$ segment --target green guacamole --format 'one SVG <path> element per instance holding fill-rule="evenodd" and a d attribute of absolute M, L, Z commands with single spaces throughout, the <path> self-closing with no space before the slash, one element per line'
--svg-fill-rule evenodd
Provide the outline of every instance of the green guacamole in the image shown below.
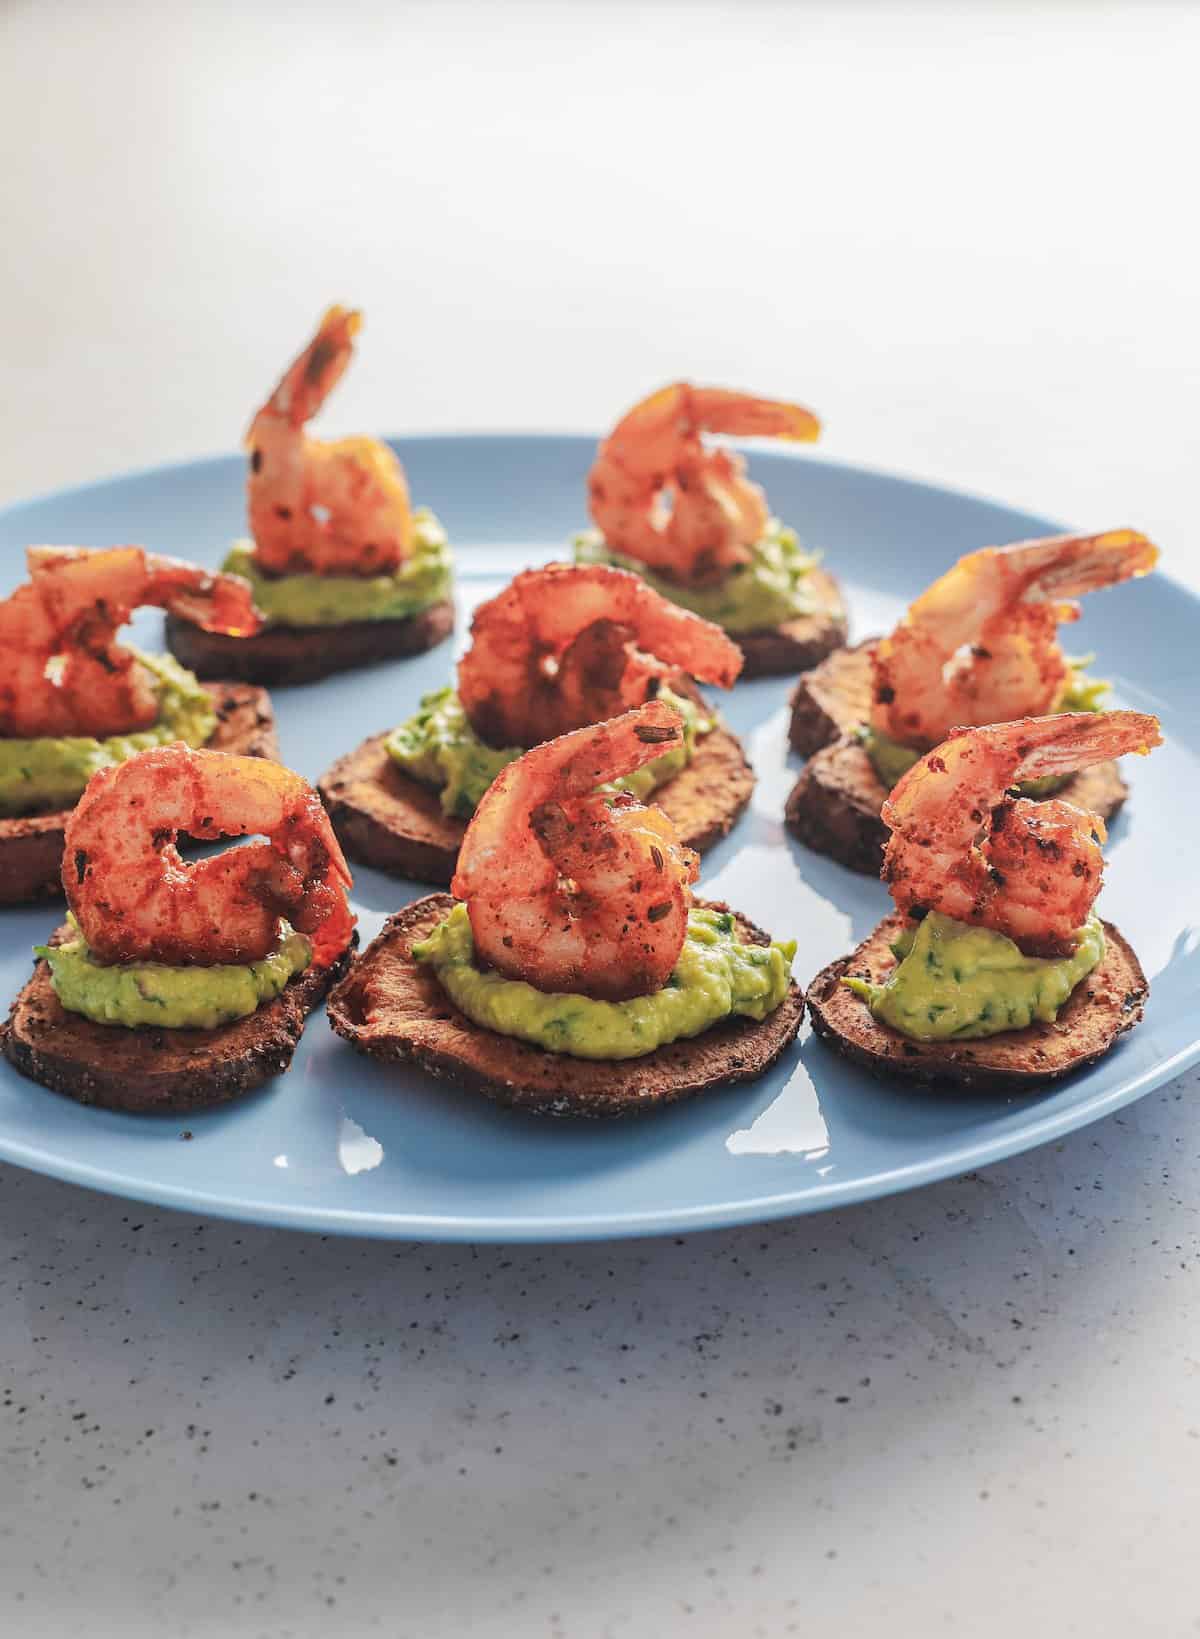
<path fill-rule="evenodd" d="M 859 729 L 859 737 L 882 782 L 889 791 L 925 753 L 895 741 L 868 724 Z M 1112 687 L 1107 681 L 1090 678 L 1085 669 L 1093 657 L 1087 656 L 1068 660 L 1071 671 L 1063 692 L 1053 708 L 1054 712 L 1095 712 L 1102 709 L 1103 698 Z M 1023 796 L 1036 800 L 1049 797 L 1068 783 L 1069 776 L 1051 776 L 1022 783 L 1018 788 Z"/>
<path fill-rule="evenodd" d="M 787 992 L 795 942 L 774 942 L 769 946 L 746 946 L 737 941 L 733 914 L 693 907 L 681 956 L 662 991 L 623 1002 L 596 1001 L 585 996 L 545 992 L 476 966 L 467 906 L 460 904 L 413 951 L 414 958 L 431 966 L 456 1008 L 482 1027 L 530 1042 L 549 1051 L 586 1059 L 617 1060 L 642 1056 L 669 1042 L 698 1035 L 725 1017 L 738 1014 L 760 1021 L 782 1004 Z"/>
<path fill-rule="evenodd" d="M 1052 1022 L 1079 982 L 1101 962 L 1106 948 L 1102 924 L 1093 914 L 1077 933 L 1075 954 L 1060 960 L 1027 957 L 1009 937 L 934 912 L 904 931 L 892 947 L 899 964 L 882 987 L 856 977 L 842 981 L 866 1002 L 875 1017 L 913 1040 L 938 1041 L 976 1038 L 1025 1028 L 1036 1021 Z"/>
<path fill-rule="evenodd" d="M 448 686 L 422 698 L 418 712 L 391 732 L 384 745 L 391 758 L 414 778 L 440 791 L 440 804 L 445 813 L 469 820 L 483 795 L 502 769 L 524 753 L 521 747 L 494 749 L 477 736 L 456 692 Z M 673 777 L 692 760 L 696 738 L 710 732 L 716 723 L 691 701 L 664 687 L 657 696 L 675 708 L 684 719 L 684 741 L 614 784 L 642 799 Z"/>
<path fill-rule="evenodd" d="M 144 749 L 182 739 L 195 748 L 206 744 L 218 723 L 213 699 L 190 672 L 168 655 L 156 656 L 133 652 L 155 677 L 159 707 L 158 718 L 149 729 L 101 740 L 85 736 L 60 738 L 0 739 L 0 818 L 35 812 L 49 812 L 73 806 L 97 770 L 118 764 Z"/>
<path fill-rule="evenodd" d="M 58 947 L 35 947 L 35 953 L 46 960 L 51 969 L 53 987 L 63 1007 L 101 1024 L 138 1028 L 143 1026 L 212 1029 L 254 1013 L 261 1004 L 275 1000 L 292 977 L 304 971 L 311 959 L 311 944 L 285 922 L 275 949 L 263 959 L 249 964 L 175 967 L 153 962 L 107 965 L 95 961 L 82 935 Z"/>
<path fill-rule="evenodd" d="M 735 568 L 719 583 L 696 587 L 665 577 L 636 560 L 610 549 L 598 531 L 589 530 L 575 537 L 574 548 L 576 562 L 607 564 L 637 573 L 665 598 L 689 609 L 734 634 L 776 626 L 795 617 L 816 613 L 820 605 L 805 582 L 819 557 L 802 549 L 794 531 L 772 518 L 763 537 L 753 547 L 750 562 Z"/>
<path fill-rule="evenodd" d="M 251 583 L 255 603 L 269 623 L 300 627 L 317 627 L 358 621 L 399 619 L 418 613 L 450 595 L 452 562 L 445 532 L 431 511 L 421 508 L 414 513 L 415 539 L 413 555 L 393 574 L 366 577 L 304 573 L 276 576 L 264 574 L 256 564 L 253 541 L 237 540 L 221 566 L 225 571 L 239 574 Z"/>

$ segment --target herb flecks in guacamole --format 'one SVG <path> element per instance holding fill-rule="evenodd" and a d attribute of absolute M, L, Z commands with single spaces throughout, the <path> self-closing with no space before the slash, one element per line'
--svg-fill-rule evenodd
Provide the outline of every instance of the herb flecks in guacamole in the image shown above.
<path fill-rule="evenodd" d="M 244 965 L 170 966 L 153 962 L 107 965 L 96 962 L 82 934 L 58 947 L 35 947 L 35 953 L 50 965 L 53 987 L 63 1007 L 99 1023 L 133 1028 L 144 1027 L 213 1029 L 247 1016 L 280 995 L 291 978 L 307 969 L 313 952 L 309 940 L 283 923 L 276 948 L 261 960 Z"/>
<path fill-rule="evenodd" d="M 618 1060 L 642 1056 L 669 1042 L 698 1035 L 723 1019 L 737 1015 L 762 1021 L 783 1002 L 788 988 L 795 942 L 773 942 L 768 946 L 742 945 L 732 913 L 693 907 L 681 955 L 665 987 L 653 995 L 620 1002 L 597 1001 L 584 996 L 545 992 L 476 965 L 467 908 L 459 903 L 425 940 L 413 945 L 413 957 L 431 967 L 456 1008 L 481 1027 L 530 1042 L 549 1051 L 585 1059 Z"/>
<path fill-rule="evenodd" d="M 576 562 L 607 564 L 637 573 L 665 598 L 689 609 L 734 634 L 775 627 L 795 617 L 817 613 L 820 606 L 806 581 L 819 557 L 802 549 L 794 531 L 772 518 L 764 535 L 752 548 L 750 560 L 713 585 L 694 586 L 660 575 L 643 563 L 609 548 L 598 530 L 585 531 L 575 538 L 574 546 Z"/>
<path fill-rule="evenodd" d="M 903 775 L 924 755 L 924 751 L 900 743 L 868 724 L 859 729 L 859 738 L 884 786 L 890 791 Z M 1103 701 L 1111 686 L 1107 681 L 1092 678 L 1085 672 L 1093 657 L 1089 656 L 1067 659 L 1070 672 L 1062 693 L 1052 708 L 1053 712 L 1096 712 L 1103 709 Z M 1070 776 L 1051 776 L 1022 783 L 1018 788 L 1023 796 L 1036 800 L 1049 797 L 1069 783 Z"/>
<path fill-rule="evenodd" d="M 443 812 L 469 820 L 482 796 L 503 768 L 523 754 L 523 748 L 492 748 L 477 736 L 456 692 L 448 686 L 422 698 L 418 712 L 391 732 L 384 745 L 390 757 L 412 777 L 439 791 Z M 684 741 L 614 784 L 643 800 L 682 770 L 693 758 L 696 739 L 712 730 L 715 721 L 692 702 L 663 687 L 657 696 L 675 708 L 684 719 Z"/>
<path fill-rule="evenodd" d="M 222 569 L 242 576 L 251 583 L 255 602 L 269 623 L 300 627 L 316 627 L 361 621 L 401 619 L 420 612 L 451 595 L 452 561 L 445 532 L 431 511 L 421 508 L 414 513 L 415 538 L 413 555 L 393 574 L 364 577 L 302 573 L 277 576 L 263 573 L 256 562 L 253 541 L 239 539 L 227 554 Z"/>
<path fill-rule="evenodd" d="M 503 768 L 523 754 L 523 748 L 492 748 L 477 736 L 456 691 L 449 686 L 423 696 L 417 712 L 394 729 L 385 741 L 385 749 L 394 762 L 413 778 L 439 791 L 443 812 L 468 820 L 486 790 Z"/>
<path fill-rule="evenodd" d="M 96 771 L 119 764 L 142 750 L 181 739 L 194 748 L 205 745 L 216 728 L 217 716 L 213 699 L 190 672 L 168 655 L 156 656 L 134 651 L 143 665 L 154 674 L 159 707 L 157 721 L 148 729 L 101 740 L 87 736 L 31 739 L 0 738 L 0 818 L 38 812 L 52 812 L 73 806 Z"/>
<path fill-rule="evenodd" d="M 1009 937 L 932 912 L 902 934 L 892 947 L 899 964 L 883 986 L 855 976 L 842 981 L 867 1003 L 874 1017 L 910 1038 L 923 1041 L 944 1041 L 977 1038 L 1027 1027 L 1036 1021 L 1053 1022 L 1079 982 L 1102 961 L 1106 949 L 1102 923 L 1093 914 L 1078 932 L 1073 955 L 1057 960 L 1025 956 Z"/>

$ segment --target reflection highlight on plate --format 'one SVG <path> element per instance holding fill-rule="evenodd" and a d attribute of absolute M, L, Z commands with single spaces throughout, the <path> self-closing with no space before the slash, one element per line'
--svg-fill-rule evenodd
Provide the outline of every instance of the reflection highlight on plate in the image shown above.
<path fill-rule="evenodd" d="M 347 1115 L 343 1114 L 339 1129 L 337 1151 L 339 1164 L 345 1173 L 352 1176 L 378 1167 L 384 1159 L 384 1151 L 381 1143 L 366 1133 L 362 1127 Z"/>
<path fill-rule="evenodd" d="M 750 1127 L 733 1132 L 726 1140 L 726 1149 L 733 1155 L 799 1155 L 810 1161 L 820 1160 L 829 1153 L 829 1137 L 816 1089 L 804 1065 L 799 1063 L 779 1095 L 757 1118 Z M 823 1168 L 822 1174 L 832 1168 Z"/>

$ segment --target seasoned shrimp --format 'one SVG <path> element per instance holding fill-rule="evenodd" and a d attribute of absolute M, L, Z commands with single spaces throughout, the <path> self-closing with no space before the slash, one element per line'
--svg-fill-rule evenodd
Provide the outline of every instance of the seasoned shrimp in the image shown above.
<path fill-rule="evenodd" d="M 645 702 L 665 679 L 678 671 L 729 688 L 742 668 L 742 651 L 720 628 L 666 600 L 634 574 L 603 566 L 552 565 L 522 572 L 501 594 L 478 607 L 472 625 L 472 643 L 458 667 L 458 693 L 478 735 L 496 746 L 530 745 L 602 720 Z"/>
<path fill-rule="evenodd" d="M 346 948 L 354 924 L 345 893 L 351 876 L 317 793 L 296 773 L 263 759 L 192 749 L 179 742 L 143 752 L 93 776 L 66 826 L 62 877 L 67 901 L 92 952 L 103 963 L 142 961 L 195 965 L 253 962 L 268 954 L 277 940 L 281 916 L 314 939 L 314 961 L 326 966 Z M 180 831 L 200 840 L 263 834 L 268 839 L 185 864 L 174 844 Z"/>
<path fill-rule="evenodd" d="M 0 679 L 0 736 L 15 738 L 115 735 L 149 727 L 159 710 L 153 677 L 133 653 L 116 643 L 116 633 L 138 606 L 167 607 L 207 630 L 251 636 L 262 625 L 247 582 L 237 576 L 210 573 L 190 564 L 132 546 L 101 550 L 42 546 L 27 551 L 30 581 L 0 603 L 0 646 L 5 662 Z"/>
<path fill-rule="evenodd" d="M 1061 600 L 1146 574 L 1156 563 L 1159 551 L 1138 531 L 1123 529 L 1090 536 L 1061 536 L 984 549 L 966 555 L 912 604 L 894 633 L 877 644 L 873 653 L 873 727 L 903 745 L 934 746 L 955 726 L 1002 722 L 1052 711 L 1070 671 L 1056 639 L 1058 624 L 1078 619 L 1078 605 Z"/>
<path fill-rule="evenodd" d="M 682 737 L 682 720 L 665 702 L 657 701 L 539 746 L 505 768 L 483 798 L 466 833 L 451 890 L 466 902 L 477 954 L 501 973 L 547 991 L 581 993 L 598 999 L 619 1000 L 655 992 L 667 981 L 682 948 L 698 865 L 696 853 L 678 843 L 673 824 L 660 809 L 645 806 L 627 794 L 598 794 L 596 786 L 634 771 Z"/>
<path fill-rule="evenodd" d="M 733 391 L 679 383 L 663 388 L 631 409 L 602 444 L 588 479 L 590 514 L 612 549 L 695 584 L 718 580 L 750 557 L 750 548 L 762 535 L 770 518 L 762 490 L 745 477 L 745 460 L 729 450 L 706 448 L 700 436 L 703 431 L 811 442 L 819 436 L 820 423 L 811 412 L 799 406 Z"/>
<path fill-rule="evenodd" d="M 914 914 L 931 910 L 1008 935 L 1030 956 L 1065 956 L 1074 949 L 1074 934 L 1086 918 L 1101 885 L 1105 831 L 1101 818 L 1060 799 L 1034 802 L 1014 795 L 1009 788 L 1020 781 L 1067 774 L 1129 752 L 1146 753 L 1161 742 L 1158 719 L 1151 715 L 1123 710 L 1061 714 L 956 731 L 904 775 L 883 805 L 882 816 L 891 831 L 882 874 L 899 909 Z"/>
<path fill-rule="evenodd" d="M 270 572 L 378 575 L 397 569 L 412 553 L 413 523 L 407 480 L 399 460 L 386 444 L 364 435 L 326 443 L 306 437 L 305 424 L 316 414 L 348 366 L 362 315 L 334 305 L 325 313 L 315 337 L 291 365 L 268 400 L 255 416 L 244 442 L 250 454 L 247 490 L 250 527 L 262 567 Z"/>

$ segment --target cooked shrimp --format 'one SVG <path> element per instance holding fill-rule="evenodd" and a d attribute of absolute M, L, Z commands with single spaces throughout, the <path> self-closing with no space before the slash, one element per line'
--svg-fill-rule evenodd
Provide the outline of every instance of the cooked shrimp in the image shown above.
<path fill-rule="evenodd" d="M 1100 848 L 1106 833 L 1101 818 L 1060 799 L 1033 802 L 1013 795 L 1010 788 L 1021 781 L 1071 773 L 1128 752 L 1146 753 L 1161 742 L 1158 719 L 1151 715 L 1123 710 L 1061 714 L 956 731 L 904 775 L 883 805 L 882 816 L 891 831 L 882 874 L 899 909 L 913 914 L 931 910 L 1008 935 L 1030 956 L 1067 956 L 1100 888 L 1103 864 Z"/>
<path fill-rule="evenodd" d="M 698 858 L 678 843 L 673 824 L 660 809 L 645 806 L 627 794 L 599 794 L 596 786 L 634 771 L 682 737 L 682 720 L 665 702 L 653 701 L 638 709 L 543 744 L 506 767 L 482 799 L 463 841 L 451 890 L 466 903 L 478 956 L 508 977 L 522 979 L 541 990 L 578 993 L 613 1001 L 651 993 L 666 983 L 682 949 Z"/>
<path fill-rule="evenodd" d="M 818 437 L 821 424 L 811 412 L 796 405 L 728 390 L 678 383 L 660 390 L 634 407 L 602 443 L 588 479 L 590 514 L 612 549 L 695 584 L 717 580 L 750 557 L 750 548 L 762 535 L 770 518 L 762 490 L 745 477 L 745 460 L 729 450 L 707 448 L 700 439 L 702 431 L 810 442 Z"/>
<path fill-rule="evenodd" d="M 554 565 L 521 573 L 502 593 L 477 608 L 472 625 L 472 645 L 458 665 L 458 692 L 477 734 L 498 746 L 530 745 L 614 716 L 651 698 L 663 680 L 680 671 L 727 688 L 733 684 L 742 666 L 742 651 L 718 626 L 666 600 L 634 574 L 603 566 Z"/>
<path fill-rule="evenodd" d="M 116 643 L 116 633 L 139 606 L 167 607 L 208 630 L 250 636 L 262 625 L 247 582 L 237 576 L 210 573 L 190 564 L 131 546 L 100 550 L 42 546 L 27 550 L 30 581 L 0 603 L 0 646 L 5 662 L 0 679 L 0 737 L 17 738 L 114 735 L 149 727 L 159 710 L 154 678 L 133 653 Z"/>
<path fill-rule="evenodd" d="M 247 492 L 250 527 L 262 567 L 270 572 L 378 575 L 395 569 L 412 555 L 413 523 L 407 479 L 397 457 L 386 444 L 364 435 L 325 443 L 307 437 L 303 428 L 320 408 L 348 366 L 362 315 L 334 305 L 327 310 L 312 341 L 292 364 L 252 423 L 244 443 L 250 452 Z"/>
<path fill-rule="evenodd" d="M 351 876 L 317 793 L 300 775 L 267 760 L 199 750 L 178 742 L 146 751 L 93 776 L 66 826 L 62 880 L 68 903 L 93 954 L 103 963 L 146 961 L 192 965 L 253 962 L 268 954 L 277 940 L 281 916 L 314 939 L 314 961 L 326 966 L 346 948 L 354 924 L 345 893 Z M 267 839 L 185 864 L 174 844 L 179 832 L 204 840 L 264 833 Z"/>
<path fill-rule="evenodd" d="M 1001 722 L 1052 711 L 1070 672 L 1056 638 L 1058 624 L 1078 619 L 1078 605 L 1061 600 L 1146 574 L 1156 563 L 1159 551 L 1138 531 L 1123 529 L 1090 536 L 1061 536 L 984 549 L 966 555 L 912 604 L 894 633 L 877 644 L 873 653 L 874 691 L 872 722 L 876 729 L 903 744 L 931 747 L 957 726 Z"/>

